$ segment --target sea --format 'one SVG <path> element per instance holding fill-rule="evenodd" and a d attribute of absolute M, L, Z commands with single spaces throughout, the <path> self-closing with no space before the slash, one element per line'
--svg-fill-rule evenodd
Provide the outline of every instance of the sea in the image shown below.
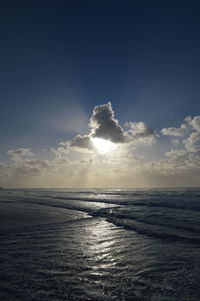
<path fill-rule="evenodd" d="M 102 301 L 112 300 L 121 301 L 200 301 L 200 188 L 159 188 L 155 189 L 0 189 L 0 300 L 28 301 L 71 300 L 81 301 L 85 300 Z"/>

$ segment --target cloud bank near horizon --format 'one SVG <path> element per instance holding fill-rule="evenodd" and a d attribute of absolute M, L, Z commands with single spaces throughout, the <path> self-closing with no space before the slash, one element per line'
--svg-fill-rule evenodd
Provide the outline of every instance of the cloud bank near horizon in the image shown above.
<path fill-rule="evenodd" d="M 137 122 L 133 121 L 128 121 L 122 126 L 119 121 L 115 116 L 111 103 L 95 106 L 89 121 L 89 131 L 84 134 L 78 134 L 70 140 L 60 142 L 58 145 L 40 154 L 36 153 L 29 148 L 23 147 L 8 150 L 0 159 L 0 186 L 17 187 L 121 187 L 164 186 L 199 186 L 200 168 L 200 116 L 186 117 L 180 127 L 170 127 L 161 129 L 159 135 L 142 121 Z M 109 140 L 117 146 L 117 150 L 109 154 L 98 154 L 95 149 L 92 142 L 92 138 L 100 138 Z M 158 150 L 165 139 L 165 147 L 161 155 L 158 156 Z"/>

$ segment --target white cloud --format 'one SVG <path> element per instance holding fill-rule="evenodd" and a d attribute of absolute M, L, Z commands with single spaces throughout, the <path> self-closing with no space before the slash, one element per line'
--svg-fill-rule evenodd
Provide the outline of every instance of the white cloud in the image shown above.
<path fill-rule="evenodd" d="M 68 155 L 66 154 L 69 154 L 70 148 L 70 142 L 68 141 L 64 142 L 63 140 L 62 142 L 60 142 L 58 147 L 56 148 L 51 148 L 51 150 L 54 154 L 56 157 L 57 158 L 64 158 Z"/>
<path fill-rule="evenodd" d="M 41 174 L 41 169 L 36 166 L 35 168 L 33 165 L 33 167 L 22 165 L 24 166 L 19 166 L 15 168 L 15 175 L 18 177 L 30 177 L 28 178 L 35 176 L 37 176 Z"/>
<path fill-rule="evenodd" d="M 27 158 L 20 160 L 16 161 L 16 162 L 12 167 L 14 171 L 14 173 L 17 177 L 21 177 L 22 178 L 39 176 L 40 175 L 48 169 L 51 164 L 50 161 L 46 160 L 36 159 L 25 159 Z"/>
<path fill-rule="evenodd" d="M 189 167 L 197 168 L 199 167 L 200 169 L 200 152 L 196 153 L 190 153 L 188 156 L 188 160 L 186 160 L 186 162 Z"/>
<path fill-rule="evenodd" d="M 126 122 L 123 128 L 115 117 L 110 103 L 94 107 L 92 116 L 90 120 L 90 131 L 84 135 L 77 135 L 70 141 L 63 141 L 53 148 L 51 148 L 51 154 L 48 150 L 36 157 L 29 148 L 21 148 L 10 150 L 7 153 L 12 159 L 6 163 L 0 161 L 0 186 L 16 186 L 20 187 L 24 186 L 47 187 L 98 187 L 102 186 L 119 187 L 125 186 L 129 187 L 140 186 L 172 186 L 176 185 L 189 186 L 196 185 L 200 176 L 200 142 L 199 115 L 193 118 L 189 116 L 179 128 L 175 128 L 171 127 L 162 129 L 163 135 L 170 135 L 169 139 L 158 140 L 158 143 L 150 148 L 149 145 L 155 141 L 156 135 L 155 131 L 146 126 L 145 122 Z M 94 150 L 91 138 L 94 137 L 108 139 L 118 145 L 115 151 L 108 155 L 97 154 Z M 79 153 L 76 149 L 84 150 Z"/>
<path fill-rule="evenodd" d="M 27 160 L 23 161 L 23 164 L 29 167 L 36 167 L 40 169 L 43 169 L 48 167 L 49 166 L 49 162 L 48 160 L 32 159 L 31 160 Z"/>
<path fill-rule="evenodd" d="M 176 159 L 180 157 L 185 155 L 187 152 L 187 151 L 182 149 L 176 150 L 173 149 L 166 153 L 167 156 L 171 158 Z"/>
<path fill-rule="evenodd" d="M 192 119 L 192 124 L 195 130 L 196 129 L 198 131 L 200 131 L 200 116 L 197 116 Z"/>
<path fill-rule="evenodd" d="M 10 155 L 13 161 L 19 161 L 23 160 L 24 157 L 28 157 L 33 155 L 33 154 L 29 148 L 20 148 L 16 149 L 7 151 L 7 154 Z"/>
<path fill-rule="evenodd" d="M 187 139 L 182 142 L 185 144 L 185 148 L 190 152 L 195 152 L 200 150 L 200 133 L 199 131 L 197 132 L 192 132 Z"/>
<path fill-rule="evenodd" d="M 180 128 L 171 127 L 169 128 L 163 128 L 161 131 L 162 134 L 164 135 L 171 136 L 180 137 L 185 136 L 188 132 L 187 126 L 184 124 L 182 124 Z"/>
<path fill-rule="evenodd" d="M 137 142 L 145 144 L 152 144 L 155 140 L 156 134 L 154 130 L 148 127 L 147 126 L 144 122 L 126 122 L 125 125 L 128 129 L 126 133 L 128 137 L 127 141 L 132 142 Z"/>
<path fill-rule="evenodd" d="M 187 121 L 189 125 L 194 129 L 198 131 L 200 131 L 200 116 L 196 116 L 193 118 L 192 119 L 189 115 L 185 120 L 186 120 L 186 123 Z"/>

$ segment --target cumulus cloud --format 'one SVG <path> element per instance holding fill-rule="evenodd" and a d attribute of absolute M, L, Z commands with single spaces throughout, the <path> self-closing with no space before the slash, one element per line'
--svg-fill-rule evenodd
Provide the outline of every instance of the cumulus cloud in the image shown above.
<path fill-rule="evenodd" d="M 30 177 L 37 176 L 41 174 L 41 169 L 37 167 L 23 166 L 19 166 L 15 168 L 15 173 L 17 176 L 18 177 Z"/>
<path fill-rule="evenodd" d="M 57 159 L 60 158 L 58 159 L 66 158 L 66 155 L 69 153 L 70 149 L 70 142 L 68 141 L 64 142 L 63 140 L 62 142 L 60 142 L 58 147 L 56 148 L 52 148 L 51 151 L 53 152 Z"/>
<path fill-rule="evenodd" d="M 163 128 L 161 131 L 162 134 L 164 135 L 171 136 L 180 137 L 185 136 L 188 132 L 187 126 L 184 124 L 179 128 L 172 127 L 168 128 Z"/>
<path fill-rule="evenodd" d="M 175 136 L 179 136 L 180 141 L 185 147 L 186 151 L 191 152 L 198 152 L 200 149 L 200 116 L 196 116 L 192 118 L 191 116 L 187 116 L 184 120 L 186 122 L 182 124 L 180 128 L 165 128 L 160 131 L 164 134 L 163 135 Z"/>
<path fill-rule="evenodd" d="M 193 128 L 197 130 L 198 131 L 200 131 L 200 116 L 197 116 L 193 118 L 192 121 Z"/>
<path fill-rule="evenodd" d="M 15 163 L 12 164 L 7 166 L 8 172 L 13 175 L 14 178 L 26 179 L 26 178 L 38 176 L 48 169 L 50 165 L 50 161 L 46 160 L 42 160 L 37 158 L 36 159 L 30 158 L 33 154 L 31 150 L 28 148 L 17 148 L 19 149 L 15 149 L 7 151 L 7 154 L 11 156 L 11 160 Z"/>
<path fill-rule="evenodd" d="M 193 118 L 192 118 L 189 116 L 185 119 L 186 121 L 189 125 L 190 126 L 195 130 L 200 131 L 200 116 L 196 116 Z"/>
<path fill-rule="evenodd" d="M 186 149 L 190 152 L 196 152 L 200 150 L 200 132 L 198 131 L 194 132 L 192 132 L 187 139 L 183 141 L 184 144 Z"/>
<path fill-rule="evenodd" d="M 189 116 L 184 119 L 185 122 L 180 126 L 180 128 L 173 127 L 165 128 L 162 129 L 161 132 L 164 135 L 177 137 L 181 137 L 185 136 L 191 132 L 192 131 L 200 131 L 200 116 L 196 116 L 193 118 L 190 116 Z"/>
<path fill-rule="evenodd" d="M 111 141 L 111 142 L 119 144 L 129 143 L 133 143 L 137 141 L 143 142 L 148 140 L 148 143 L 152 142 L 155 137 L 155 133 L 152 129 L 148 128 L 144 122 L 125 122 L 126 132 L 123 128 L 119 123 L 119 121 L 115 118 L 111 103 L 109 101 L 107 104 L 103 104 L 98 106 L 95 106 L 91 117 L 89 125 L 91 129 L 89 133 L 85 135 L 79 135 L 75 136 L 71 142 L 71 147 L 77 147 L 90 150 L 94 150 L 92 142 L 92 138 L 100 138 Z"/>
<path fill-rule="evenodd" d="M 118 120 L 114 118 L 114 111 L 113 111 L 111 103 L 109 101 L 109 103 L 97 106 L 94 108 L 92 116 L 90 120 L 90 127 L 92 128 L 92 132 L 91 133 L 92 137 L 107 139 L 115 143 L 121 143 L 125 142 L 126 138 L 126 134 L 123 129 L 119 124 Z"/>
<path fill-rule="evenodd" d="M 24 165 L 32 167 L 36 167 L 40 169 L 44 169 L 48 167 L 49 166 L 49 162 L 48 160 L 32 159 L 30 160 L 25 160 L 23 163 Z"/>
<path fill-rule="evenodd" d="M 78 135 L 76 136 L 75 136 L 71 142 L 71 146 L 74 147 L 82 148 L 84 149 L 93 150 L 94 148 L 93 143 L 92 145 L 91 135 L 86 135 L 80 136 L 82 135 Z"/>
<path fill-rule="evenodd" d="M 128 140 L 133 142 L 136 141 L 142 142 L 142 143 L 146 144 L 150 144 L 155 141 L 156 134 L 154 130 L 148 127 L 147 126 L 144 122 L 127 122 L 126 121 L 125 126 L 129 129 L 127 130 Z"/>
<path fill-rule="evenodd" d="M 195 168 L 199 168 L 200 166 L 200 151 L 196 152 L 198 153 L 189 153 L 188 158 L 186 161 L 187 165 L 190 167 Z"/>
<path fill-rule="evenodd" d="M 16 149 L 7 151 L 7 154 L 10 155 L 13 161 L 19 161 L 23 160 L 24 157 L 28 157 L 33 155 L 33 154 L 29 148 L 20 148 Z"/>
<path fill-rule="evenodd" d="M 165 128 L 160 131 L 165 135 L 174 136 L 179 136 L 179 140 L 170 140 L 172 141 L 174 145 L 184 146 L 184 149 L 171 150 L 170 152 L 166 153 L 166 155 L 170 158 L 171 162 L 175 163 L 175 161 L 179 163 L 180 166 L 181 163 L 186 167 L 191 166 L 195 168 L 199 166 L 200 165 L 196 163 L 198 159 L 198 155 L 197 155 L 200 151 L 200 116 L 196 116 L 192 118 L 193 117 L 189 116 L 184 119 L 184 123 L 182 124 L 180 128 Z"/>
<path fill-rule="evenodd" d="M 182 149 L 176 150 L 173 149 L 166 153 L 167 156 L 173 159 L 177 159 L 177 158 L 185 156 L 187 153 L 187 151 Z"/>
<path fill-rule="evenodd" d="M 46 160 L 36 159 L 27 159 L 25 158 L 19 161 L 16 161 L 14 165 L 12 166 L 14 174 L 17 178 L 25 179 L 31 177 L 37 177 L 44 173 L 48 168 L 51 164 L 50 165 L 50 161 Z"/>
<path fill-rule="evenodd" d="M 157 146 L 150 148 L 146 147 L 153 143 L 158 135 L 142 121 L 138 122 L 127 122 L 122 126 L 119 121 L 115 118 L 111 103 L 96 106 L 93 111 L 89 123 L 89 131 L 85 132 L 81 130 L 82 135 L 77 135 L 70 141 L 61 141 L 55 148 L 51 148 L 51 153 L 47 150 L 40 158 L 31 157 L 33 154 L 29 148 L 19 148 L 7 151 L 11 161 L 5 163 L 0 161 L 0 186 L 36 186 L 34 187 L 50 186 L 59 187 L 67 185 L 68 187 L 115 186 L 141 186 L 152 185 L 161 186 L 179 185 L 183 186 L 190 185 L 197 185 L 199 180 L 200 172 L 200 116 L 190 117 L 186 117 L 183 123 L 180 127 L 170 127 L 161 129 L 161 134 L 169 136 L 168 145 L 166 145 L 168 139 L 164 139 L 164 144 L 161 136 Z M 100 138 L 107 139 L 113 143 L 118 144 L 117 151 L 113 151 L 110 156 L 102 156 L 96 153 L 92 140 L 94 138 Z M 47 160 L 41 160 L 45 155 Z M 105 173 L 105 169 L 110 171 Z M 78 154 L 77 150 L 82 151 Z"/>
<path fill-rule="evenodd" d="M 172 143 L 177 146 L 182 144 L 183 149 L 173 149 L 166 153 L 166 155 L 169 159 L 164 161 L 164 170 L 171 171 L 180 170 L 191 170 L 191 167 L 194 171 L 200 167 L 199 159 L 200 153 L 200 116 L 196 116 L 192 118 L 193 117 L 187 116 L 184 121 L 180 128 L 167 128 L 160 131 L 165 135 L 175 136 L 179 136 L 179 140 L 178 143 Z M 158 161 L 158 165 L 160 168 L 160 164 Z"/>

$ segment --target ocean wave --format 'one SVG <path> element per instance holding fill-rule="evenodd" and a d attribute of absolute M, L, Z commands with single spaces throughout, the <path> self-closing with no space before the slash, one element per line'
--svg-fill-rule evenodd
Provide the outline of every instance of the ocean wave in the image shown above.
<path fill-rule="evenodd" d="M 19 190 L 14 194 L 3 193 L 2 201 L 6 203 L 6 199 L 10 202 L 21 202 L 40 205 L 50 207 L 81 211 L 93 216 L 103 217 L 116 225 L 121 226 L 127 229 L 156 238 L 162 238 L 176 240 L 184 240 L 190 242 L 199 243 L 200 227 L 200 204 L 198 196 L 200 190 L 194 189 L 184 189 L 182 190 L 166 190 L 162 191 L 156 190 L 127 191 L 115 190 L 108 191 L 109 195 L 105 196 L 106 190 L 95 190 L 91 190 L 89 195 L 88 190 L 81 193 L 73 190 L 69 192 L 65 190 L 61 191 L 57 190 L 32 190 L 24 192 Z M 196 197 L 188 199 L 188 195 L 194 195 Z M 151 197 L 157 191 L 158 195 Z M 141 195 L 136 197 L 136 193 Z M 131 196 L 135 193 L 135 197 Z M 151 196 L 147 196 L 149 193 Z"/>
<path fill-rule="evenodd" d="M 36 190 L 12 190 L 12 194 L 0 193 L 1 216 L 5 217 L 0 221 L 5 226 L 4 221 L 12 223 L 11 215 L 15 221 L 13 228 L 7 231 L 3 227 L 0 233 L 0 259 L 1 263 L 0 284 L 0 300 L 7 300 L 103 300 L 167 301 L 186 300 L 195 301 L 199 300 L 200 254 L 200 240 L 199 236 L 200 222 L 200 213 L 197 209 L 199 205 L 199 197 L 186 197 L 180 193 L 180 197 L 164 194 L 151 197 L 147 197 L 148 192 L 143 191 L 139 196 L 123 196 L 118 194 L 105 196 L 105 189 L 95 195 L 78 194 L 77 191 L 70 194 L 65 191 L 61 193 L 57 191 L 47 192 Z M 172 206 L 162 206 L 168 203 Z M 189 205 L 192 210 L 186 210 Z M 156 203 L 156 206 L 152 206 L 152 202 Z"/>
<path fill-rule="evenodd" d="M 200 244 L 200 237 L 196 237 L 190 233 L 181 233 L 175 230 L 174 231 L 170 231 L 168 227 L 166 227 L 159 225 L 153 225 L 140 222 L 127 220 L 120 218 L 112 217 L 108 217 L 107 220 L 108 221 L 118 226 L 123 226 L 125 229 L 132 230 L 140 234 L 149 236 L 155 238 L 163 239 L 173 241 L 182 241 L 187 243 Z"/>

